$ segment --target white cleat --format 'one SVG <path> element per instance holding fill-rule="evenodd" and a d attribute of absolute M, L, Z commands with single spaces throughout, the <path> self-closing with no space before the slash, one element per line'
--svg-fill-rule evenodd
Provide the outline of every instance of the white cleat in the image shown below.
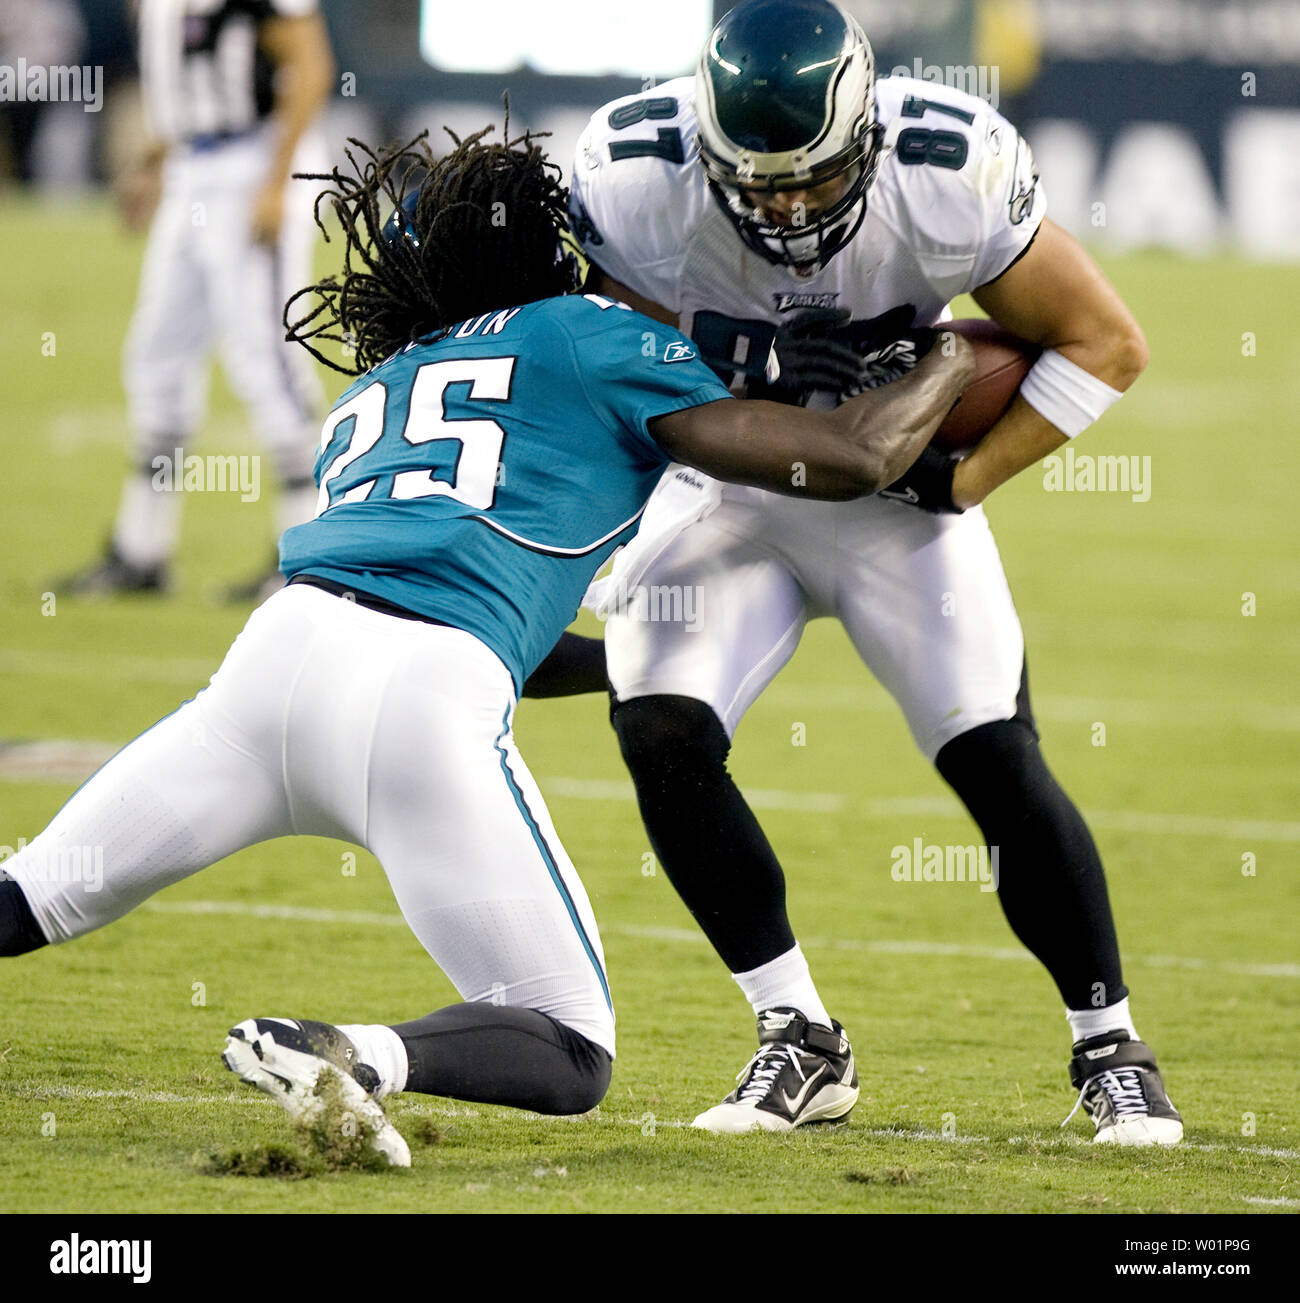
<path fill-rule="evenodd" d="M 840 1025 L 828 1028 L 809 1023 L 797 1010 L 785 1008 L 765 1011 L 758 1019 L 760 1048 L 737 1078 L 739 1085 L 721 1102 L 697 1116 L 691 1126 L 719 1134 L 742 1134 L 754 1131 L 787 1133 L 799 1126 L 843 1118 L 851 1111 L 860 1095 L 851 1047 Z"/>
<path fill-rule="evenodd" d="M 327 1115 L 331 1103 L 316 1089 L 323 1073 L 332 1074 L 338 1086 L 337 1106 L 368 1132 L 372 1150 L 386 1158 L 390 1166 L 409 1167 L 412 1161 L 408 1145 L 371 1094 L 354 1073 L 374 1075 L 373 1070 L 355 1060 L 355 1048 L 341 1032 L 327 1024 L 284 1019 L 247 1019 L 230 1030 L 222 1057 L 227 1067 L 243 1080 L 271 1097 L 298 1123 L 309 1128 L 330 1124 Z"/>
<path fill-rule="evenodd" d="M 1142 1042 L 1131 1039 L 1126 1032 L 1111 1032 L 1076 1043 L 1070 1065 L 1071 1081 L 1080 1092 L 1077 1102 L 1062 1126 L 1068 1123 L 1082 1104 L 1097 1128 L 1093 1143 L 1138 1147 L 1177 1145 L 1183 1138 L 1183 1123 L 1166 1090 L 1151 1049 Z"/>
<path fill-rule="evenodd" d="M 1114 1124 L 1098 1132 L 1092 1143 L 1128 1146 L 1175 1145 L 1181 1142 L 1183 1135 L 1183 1125 L 1181 1120 L 1150 1116 L 1120 1117 Z"/>

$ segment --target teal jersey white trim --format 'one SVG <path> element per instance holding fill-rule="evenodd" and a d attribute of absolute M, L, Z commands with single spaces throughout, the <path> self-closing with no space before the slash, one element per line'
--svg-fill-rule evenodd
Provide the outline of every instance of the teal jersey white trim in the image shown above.
<path fill-rule="evenodd" d="M 485 314 L 432 339 L 412 344 L 361 378 L 342 395 L 324 424 L 316 467 L 320 495 L 317 519 L 287 531 L 281 541 L 281 569 L 285 575 L 314 574 L 475 634 L 498 654 L 520 686 L 575 615 L 586 585 L 615 548 L 632 537 L 648 497 L 670 459 L 649 435 L 648 422 L 669 412 L 729 397 L 726 390 L 679 332 L 594 294 L 559 298 Z"/>

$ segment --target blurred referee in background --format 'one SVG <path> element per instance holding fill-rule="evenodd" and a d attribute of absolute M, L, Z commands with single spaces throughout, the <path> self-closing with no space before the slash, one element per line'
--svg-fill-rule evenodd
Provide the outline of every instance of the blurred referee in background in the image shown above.
<path fill-rule="evenodd" d="M 149 139 L 138 165 L 119 187 L 125 218 L 135 230 L 151 223 L 136 310 L 126 343 L 123 369 L 131 429 L 130 463 L 106 556 L 58 587 L 82 595 L 165 590 L 178 534 L 181 495 L 167 487 L 180 481 L 182 468 L 174 463 L 205 416 L 208 360 L 214 350 L 273 462 L 280 486 L 275 522 L 276 534 L 313 516 L 316 492 L 312 476 L 320 394 L 308 357 L 283 340 L 282 309 L 288 294 L 309 280 L 316 233 L 312 213 L 315 184 L 290 180 L 292 171 L 325 171 L 325 152 L 313 126 L 331 90 L 336 68 L 317 0 L 143 0 L 137 5 L 142 86 Z M 228 595 L 251 600 L 279 582 L 273 558 L 266 572 Z"/>

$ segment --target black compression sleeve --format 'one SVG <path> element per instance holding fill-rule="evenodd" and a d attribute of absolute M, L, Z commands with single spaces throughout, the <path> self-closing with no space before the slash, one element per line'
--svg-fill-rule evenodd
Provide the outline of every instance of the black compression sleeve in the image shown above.
<path fill-rule="evenodd" d="M 554 1116 L 587 1112 L 602 1100 L 612 1075 L 610 1054 L 572 1029 L 535 1010 L 476 1002 L 454 1005 L 392 1028 L 403 1041 L 409 1059 L 406 1090 L 476 1102 L 508 1105 Z"/>
<path fill-rule="evenodd" d="M 525 683 L 521 696 L 537 698 L 567 696 L 608 690 L 604 641 L 566 632 Z"/>
<path fill-rule="evenodd" d="M 0 956 L 17 956 L 42 947 L 48 944 L 18 883 L 11 879 L 0 876 Z"/>
<path fill-rule="evenodd" d="M 652 847 L 673 886 L 731 973 L 751 971 L 792 950 L 795 940 L 786 911 L 786 891 L 783 871 L 762 829 L 725 766 L 731 743 L 715 712 L 705 703 L 679 695 L 654 695 L 614 704 L 611 718 L 626 763 L 634 781 L 641 815 Z"/>

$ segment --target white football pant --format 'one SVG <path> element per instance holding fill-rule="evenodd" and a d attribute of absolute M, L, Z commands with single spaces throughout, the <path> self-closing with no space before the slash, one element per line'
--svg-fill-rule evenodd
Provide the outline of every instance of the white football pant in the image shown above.
<path fill-rule="evenodd" d="M 808 620 L 829 615 L 840 620 L 864 664 L 901 707 L 917 746 L 932 761 L 945 743 L 981 724 L 1014 716 L 1024 657 L 1022 632 L 992 534 L 981 508 L 942 517 L 875 497 L 840 503 L 805 501 L 727 484 L 720 504 L 710 515 L 683 530 L 649 567 L 606 623 L 609 678 L 619 701 L 650 695 L 683 695 L 708 703 L 732 736 L 746 711 L 792 656 Z"/>
<path fill-rule="evenodd" d="M 160 890 L 245 847 L 291 833 L 337 838 L 366 846 L 380 859 L 408 926 L 465 999 L 539 1010 L 614 1053 L 614 1024 L 599 936 L 588 898 L 512 737 L 515 688 L 505 665 L 482 642 L 462 630 L 381 614 L 306 585 L 292 585 L 255 610 L 207 688 L 127 746 L 80 789 L 39 836 L 3 866 L 21 887 L 47 939 L 62 942 L 112 922 Z M 90 874 L 60 872 L 87 848 L 103 858 L 102 886 Z M 419 1011 L 420 994 L 411 991 L 397 1018 Z M 321 873 L 338 873 L 339 859 L 326 856 Z"/>
<path fill-rule="evenodd" d="M 137 304 L 127 340 L 123 369 L 136 460 L 142 467 L 192 434 L 204 419 L 209 357 L 216 350 L 231 388 L 246 406 L 259 439 L 273 454 L 282 477 L 310 476 L 319 421 L 320 386 L 307 351 L 284 340 L 283 313 L 286 298 L 309 282 L 317 234 L 312 209 L 321 182 L 288 181 L 280 240 L 274 249 L 254 243 L 249 232 L 253 201 L 269 173 L 275 140 L 273 128 L 266 127 L 202 151 L 175 145 L 164 164 L 162 197 L 148 237 Z M 295 158 L 294 171 L 324 171 L 323 144 L 309 133 Z"/>

